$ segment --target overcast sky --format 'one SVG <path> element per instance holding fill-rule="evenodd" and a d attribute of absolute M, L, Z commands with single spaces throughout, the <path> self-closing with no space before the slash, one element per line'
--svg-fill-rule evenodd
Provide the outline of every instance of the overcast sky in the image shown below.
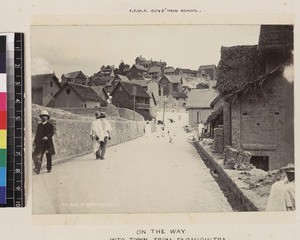
<path fill-rule="evenodd" d="M 31 28 L 32 68 L 32 74 L 48 73 L 54 71 L 59 79 L 63 73 L 66 73 L 81 70 L 84 74 L 91 75 L 99 71 L 102 65 L 114 65 L 118 67 L 122 59 L 125 63 L 132 65 L 136 57 L 141 55 L 147 59 L 160 60 L 167 62 L 168 66 L 188 68 L 195 70 L 201 65 L 213 64 L 217 65 L 220 59 L 220 46 L 250 45 L 255 45 L 258 43 L 259 31 L 260 25 L 254 25 L 178 25 L 176 26 L 34 26 Z"/>

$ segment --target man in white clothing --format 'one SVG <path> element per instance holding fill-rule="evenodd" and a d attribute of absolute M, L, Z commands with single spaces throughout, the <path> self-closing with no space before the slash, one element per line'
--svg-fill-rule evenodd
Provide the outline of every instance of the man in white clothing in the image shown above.
<path fill-rule="evenodd" d="M 93 151 L 96 156 L 96 160 L 100 158 L 100 153 L 101 151 L 100 146 L 101 140 L 103 143 L 105 135 L 102 122 L 101 123 L 100 117 L 100 113 L 101 112 L 97 111 L 95 113 L 96 121 L 95 119 L 92 123 L 90 134 L 90 135 L 93 141 Z"/>
<path fill-rule="evenodd" d="M 111 126 L 107 120 L 106 118 L 106 114 L 105 112 L 101 112 L 100 114 L 100 118 L 102 125 L 104 133 L 104 137 L 103 141 L 100 141 L 100 151 L 101 151 L 100 155 L 100 159 L 103 160 L 105 154 L 108 141 L 111 140 L 111 134 L 112 130 Z"/>
<path fill-rule="evenodd" d="M 280 181 L 275 182 L 272 186 L 267 205 L 266 210 L 267 211 L 294 211 L 295 209 L 295 169 L 294 164 L 291 163 L 281 169 L 281 170 L 285 171 L 286 175 L 286 178 Z"/>
<path fill-rule="evenodd" d="M 199 141 L 202 141 L 203 139 L 203 130 L 204 128 L 203 121 L 201 121 L 198 126 L 198 133 Z"/>

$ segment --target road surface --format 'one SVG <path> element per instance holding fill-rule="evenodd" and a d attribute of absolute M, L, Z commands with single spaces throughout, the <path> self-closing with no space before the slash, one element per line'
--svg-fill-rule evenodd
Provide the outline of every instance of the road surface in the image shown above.
<path fill-rule="evenodd" d="M 179 126 L 174 143 L 170 145 L 167 138 L 157 138 L 155 132 L 148 138 L 142 137 L 117 145 L 107 148 L 106 160 L 96 160 L 93 154 L 78 157 L 59 165 L 55 165 L 51 173 L 46 173 L 45 168 L 39 175 L 33 174 L 33 212 L 38 214 L 49 213 L 168 213 L 189 213 L 210 212 L 233 211 L 202 160 L 192 145 L 186 141 L 187 135 Z"/>

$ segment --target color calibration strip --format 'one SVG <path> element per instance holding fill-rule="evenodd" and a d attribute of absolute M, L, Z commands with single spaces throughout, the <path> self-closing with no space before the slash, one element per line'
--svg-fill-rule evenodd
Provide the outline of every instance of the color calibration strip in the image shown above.
<path fill-rule="evenodd" d="M 6 36 L 0 36 L 0 204 L 6 204 L 6 189 L 7 191 L 6 184 L 7 180 L 6 176 L 7 168 L 7 90 L 6 67 Z"/>
<path fill-rule="evenodd" d="M 25 203 L 24 198 L 24 52 L 23 45 L 24 47 L 23 33 L 5 33 L 0 35 L 6 35 L 6 66 L 7 88 L 6 99 L 7 103 L 6 124 L 7 125 L 6 142 L 6 204 L 0 204 L 0 207 L 24 207 Z"/>

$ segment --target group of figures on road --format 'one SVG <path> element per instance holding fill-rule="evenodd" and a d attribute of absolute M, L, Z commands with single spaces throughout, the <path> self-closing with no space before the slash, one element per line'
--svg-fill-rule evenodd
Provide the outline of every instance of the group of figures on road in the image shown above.
<path fill-rule="evenodd" d="M 171 117 L 170 119 L 169 117 L 168 122 L 166 125 L 163 121 L 159 120 L 158 119 L 157 126 L 157 138 L 165 138 L 163 137 L 167 136 L 169 140 L 169 143 L 174 143 L 174 140 L 176 136 L 177 130 L 177 126 L 176 128 L 175 122 Z"/>
<path fill-rule="evenodd" d="M 41 121 L 37 126 L 35 137 L 33 142 L 34 150 L 32 154 L 32 158 L 34 163 L 34 167 L 33 171 L 37 174 L 39 174 L 41 169 L 43 156 L 46 155 L 47 162 L 46 167 L 49 174 L 52 169 L 52 157 L 55 153 L 54 145 L 52 138 L 55 132 L 54 126 L 50 121 L 50 116 L 47 110 L 42 110 L 39 116 Z M 269 211 L 286 211 L 295 210 L 295 169 L 294 164 L 290 164 L 280 170 L 286 173 L 285 179 L 275 182 L 272 186 L 266 210 Z M 104 160 L 107 145 L 109 140 L 111 140 L 112 128 L 109 122 L 107 121 L 105 112 L 95 111 L 95 119 L 92 123 L 90 132 L 90 136 L 93 142 L 93 149 L 96 159 Z M 176 136 L 177 128 L 173 119 L 169 118 L 167 123 L 165 126 L 164 122 L 159 120 L 157 123 L 156 137 L 161 138 L 168 137 L 169 143 L 173 143 Z M 203 140 L 204 125 L 201 121 L 198 126 L 197 137 L 199 142 Z M 148 139 L 151 135 L 151 127 L 148 121 L 144 129 L 145 135 Z"/>
<path fill-rule="evenodd" d="M 52 169 L 52 157 L 55 153 L 55 151 L 52 137 L 54 136 L 55 130 L 53 124 L 49 122 L 50 116 L 47 110 L 42 110 L 39 116 L 41 121 L 37 126 L 37 128 L 33 144 L 34 152 L 33 150 L 32 157 L 34 165 L 33 171 L 37 174 L 39 174 L 41 169 L 42 164 L 43 156 L 46 155 L 47 162 L 46 167 L 49 174 Z M 104 158 L 108 141 L 111 140 L 111 136 L 112 130 L 110 123 L 106 120 L 106 113 L 97 111 L 95 114 L 96 121 L 95 119 L 92 123 L 90 132 L 90 136 L 93 142 L 93 151 L 97 159 L 104 160 Z"/>

